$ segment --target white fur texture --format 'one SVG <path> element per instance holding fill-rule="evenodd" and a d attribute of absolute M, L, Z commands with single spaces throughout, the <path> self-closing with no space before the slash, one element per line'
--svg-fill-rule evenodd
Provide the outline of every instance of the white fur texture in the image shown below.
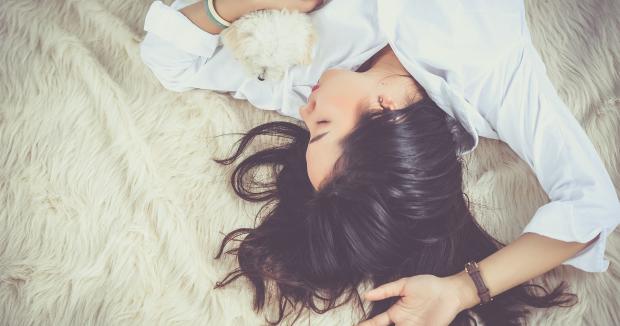
<path fill-rule="evenodd" d="M 221 33 L 221 40 L 224 46 L 229 49 L 250 75 L 256 76 L 268 81 L 274 81 L 281 80 L 288 69 L 296 64 L 307 65 L 312 62 L 312 55 L 317 35 L 308 15 L 295 11 L 290 11 L 286 10 L 265 10 L 255 11 L 240 18 L 232 23 L 230 27 L 225 29 Z"/>
<path fill-rule="evenodd" d="M 214 137 L 222 133 L 245 131 L 258 124 L 276 119 L 294 121 L 276 113 L 253 108 L 249 103 L 207 90 L 195 90 L 180 94 L 165 90 L 141 61 L 137 49 L 149 0 L 52 0 L 48 1 L 6 0 L 0 2 L 0 237 L 0 325 L 263 325 L 263 315 L 251 311 L 252 296 L 246 279 L 240 278 L 224 289 L 213 290 L 214 283 L 236 267 L 234 258 L 212 260 L 224 233 L 238 227 L 252 227 L 259 207 L 239 201 L 228 184 L 229 170 L 210 160 L 228 154 L 236 136 Z M 620 80 L 620 3 L 616 0 L 528 1 L 530 27 L 554 83 L 592 139 L 606 164 L 616 186 L 620 187 Z M 502 242 L 513 241 L 538 207 L 548 200 L 531 171 L 504 143 L 482 138 L 478 148 L 466 157 L 468 172 L 465 182 L 472 207 L 481 224 Z M 548 287 L 566 280 L 581 302 L 570 308 L 540 309 L 532 316 L 531 325 L 617 325 L 620 321 L 620 243 L 617 231 L 609 236 L 607 254 L 612 262 L 607 273 L 585 273 L 568 266 L 558 267 L 537 280 Z M 360 314 L 348 305 L 321 315 L 305 312 L 298 325 L 352 325 Z M 271 320 L 276 316 L 277 306 L 272 303 L 266 313 Z M 260 148 L 270 140 L 266 139 L 250 149 Z"/>

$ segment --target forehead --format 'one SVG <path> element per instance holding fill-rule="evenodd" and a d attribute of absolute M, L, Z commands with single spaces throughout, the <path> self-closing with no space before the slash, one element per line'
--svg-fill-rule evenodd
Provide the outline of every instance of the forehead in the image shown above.
<path fill-rule="evenodd" d="M 308 145 L 306 153 L 307 172 L 310 180 L 315 189 L 317 189 L 323 180 L 332 173 L 335 163 L 342 154 L 342 150 L 339 141 L 343 138 L 339 134 L 330 132 L 320 139 L 313 143 Z"/>

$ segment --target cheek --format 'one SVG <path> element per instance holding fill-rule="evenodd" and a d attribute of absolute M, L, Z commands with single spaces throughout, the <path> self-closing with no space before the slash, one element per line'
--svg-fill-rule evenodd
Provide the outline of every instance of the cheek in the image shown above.
<path fill-rule="evenodd" d="M 331 120 L 335 125 L 329 126 L 329 129 L 334 128 L 340 129 L 342 126 L 342 122 L 348 121 L 356 112 L 359 107 L 363 97 L 363 95 L 361 91 L 353 86 L 339 85 L 329 90 L 329 94 L 323 94 L 321 106 L 322 112 L 328 120 Z"/>
<path fill-rule="evenodd" d="M 327 72 L 324 81 L 319 89 L 323 98 L 329 98 L 329 104 L 335 106 L 343 108 L 348 108 L 359 102 L 359 100 L 368 94 L 369 90 L 365 79 L 357 73 L 339 70 L 332 70 Z"/>
<path fill-rule="evenodd" d="M 350 80 L 348 81 L 344 81 L 335 87 L 332 88 L 328 97 L 330 106 L 336 109 L 340 112 L 345 111 L 349 111 L 355 109 L 360 101 L 364 96 L 364 92 L 368 91 L 360 86 L 358 81 Z"/>

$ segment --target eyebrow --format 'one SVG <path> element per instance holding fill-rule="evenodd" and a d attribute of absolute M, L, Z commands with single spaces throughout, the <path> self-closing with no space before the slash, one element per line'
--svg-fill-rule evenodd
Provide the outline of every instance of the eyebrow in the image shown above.
<path fill-rule="evenodd" d="M 310 144 L 314 142 L 319 140 L 326 135 L 329 131 L 324 133 L 323 133 L 319 135 L 318 135 L 310 140 L 309 143 Z"/>

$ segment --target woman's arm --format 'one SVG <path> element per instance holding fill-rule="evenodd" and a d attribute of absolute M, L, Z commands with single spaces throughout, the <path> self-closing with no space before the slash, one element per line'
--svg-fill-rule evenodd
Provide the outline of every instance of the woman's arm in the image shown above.
<path fill-rule="evenodd" d="M 182 4 L 177 0 L 169 6 L 160 1 L 153 1 L 145 15 L 144 29 L 147 33 L 140 45 L 140 57 L 166 89 L 178 92 L 183 92 L 197 88 L 225 92 L 237 92 L 232 96 L 238 99 L 247 99 L 244 94 L 251 93 L 254 106 L 263 109 L 272 109 L 276 104 L 267 84 L 254 85 L 245 71 L 229 50 L 221 46 L 220 34 L 221 29 L 213 24 L 208 18 L 203 0 L 181 8 Z M 314 9 L 321 0 L 215 0 L 214 5 L 220 16 L 231 22 L 254 10 L 288 8 L 306 12 Z"/>
<path fill-rule="evenodd" d="M 217 13 L 225 20 L 231 23 L 244 15 L 257 10 L 266 9 L 265 4 L 263 4 L 264 0 L 214 0 L 214 7 Z M 212 34 L 219 34 L 223 29 L 212 22 L 207 15 L 204 0 L 202 0 L 178 10 L 183 14 L 192 22 L 205 31 Z"/>
<path fill-rule="evenodd" d="M 491 297 L 496 295 L 534 278 L 556 267 L 569 258 L 573 256 L 598 239 L 598 236 L 586 243 L 574 242 L 566 242 L 533 233 L 525 233 L 505 247 L 482 260 L 478 264 L 481 276 L 490 292 Z M 468 309 L 480 303 L 480 299 L 473 281 L 468 273 L 464 270 L 447 278 L 457 290 L 460 303 L 460 310 Z"/>
<path fill-rule="evenodd" d="M 297 10 L 301 12 L 309 12 L 317 8 L 323 1 L 321 0 L 214 0 L 213 6 L 218 14 L 225 20 L 231 23 L 244 15 L 257 10 L 274 9 L 280 9 Z M 216 25 L 207 17 L 205 6 L 203 0 L 179 10 L 200 28 L 212 34 L 219 34 L 223 29 Z"/>
<path fill-rule="evenodd" d="M 478 262 L 482 278 L 493 297 L 561 265 L 569 265 L 587 272 L 606 272 L 610 261 L 605 259 L 606 239 L 620 223 L 620 203 L 613 183 L 599 153 L 581 125 L 559 96 L 546 73 L 546 68 L 529 37 L 523 8 L 518 29 L 508 28 L 511 32 L 521 32 L 523 37 L 506 50 L 497 53 L 482 47 L 472 46 L 473 51 L 496 53 L 497 57 L 485 66 L 455 60 L 443 67 L 454 68 L 457 72 L 448 69 L 446 75 L 461 76 L 464 87 L 460 88 L 472 107 L 479 112 L 496 132 L 499 139 L 507 144 L 531 169 L 550 200 L 539 207 L 516 240 Z M 410 325 L 447 325 L 459 311 L 472 307 L 480 302 L 475 285 L 463 267 L 459 273 L 446 277 L 435 277 L 431 275 L 416 275 L 385 284 L 366 293 L 367 300 L 379 300 L 391 296 L 401 296 L 399 302 L 363 325 L 388 325 L 380 321 L 395 320 L 411 320 L 424 322 Z M 485 10 L 479 13 L 493 17 L 504 17 Z M 472 34 L 474 39 L 486 40 L 487 35 Z M 454 53 L 463 53 L 460 48 L 454 48 Z M 480 30 L 485 30 L 496 24 L 489 24 Z M 435 46 L 439 47 L 446 43 L 437 42 Z M 502 6 L 509 1 L 496 3 Z"/>
<path fill-rule="evenodd" d="M 533 45 L 529 42 L 523 49 L 504 61 L 481 83 L 480 92 L 486 94 L 501 94 L 492 105 L 477 105 L 480 111 L 496 130 L 501 140 L 507 143 L 532 169 L 551 201 L 540 207 L 515 241 L 479 262 L 482 277 L 493 296 L 542 274 L 559 265 L 569 265 L 591 272 L 604 272 L 610 263 L 604 259 L 607 236 L 620 224 L 620 206 L 614 186 L 604 164 L 585 131 L 558 95 L 548 76 L 543 62 Z M 471 307 L 479 302 L 474 284 L 464 270 L 449 277 L 459 287 L 464 308 Z"/>
<path fill-rule="evenodd" d="M 195 4 L 180 9 L 181 3 L 176 1 L 169 6 L 160 1 L 153 1 L 149 7 L 144 20 L 144 29 L 146 33 L 139 45 L 141 59 L 152 72 L 164 88 L 177 92 L 182 92 L 198 88 L 225 92 L 237 90 L 246 77 L 243 69 L 230 53 L 221 47 L 220 35 L 211 33 L 204 30 L 180 11 L 191 11 L 192 19 L 198 19 L 201 13 Z M 203 8 L 202 14 L 206 14 Z"/>
<path fill-rule="evenodd" d="M 604 257 L 607 237 L 620 223 L 620 204 L 616 190 L 602 158 L 582 126 L 558 94 L 547 74 L 546 68 L 533 44 L 528 42 L 520 50 L 498 62 L 497 66 L 479 84 L 480 100 L 473 104 L 497 132 L 499 139 L 506 143 L 531 169 L 549 198 L 549 202 L 539 207 L 520 233 L 535 233 L 561 241 L 585 243 L 599 237 L 583 250 L 563 261 L 561 265 L 569 265 L 588 272 L 605 272 L 610 262 Z"/>
<path fill-rule="evenodd" d="M 599 154 L 585 131 L 559 96 L 547 75 L 544 63 L 531 43 L 527 43 L 513 53 L 499 59 L 487 73 L 469 81 L 472 85 L 468 94 L 474 106 L 496 131 L 498 135 L 532 170 L 549 198 L 549 202 L 539 207 L 516 240 L 478 262 L 482 278 L 493 297 L 561 265 L 570 265 L 588 272 L 605 272 L 610 264 L 605 258 L 606 239 L 620 223 L 620 202 L 613 183 Z M 415 275 L 384 284 L 366 293 L 365 297 L 370 300 L 378 300 L 391 296 L 401 296 L 399 303 L 361 325 L 387 325 L 388 320 L 413 321 L 407 325 L 446 325 L 461 311 L 473 307 L 480 302 L 474 282 L 462 268 L 458 273 L 445 277 L 436 277 L 432 275 Z"/>
<path fill-rule="evenodd" d="M 456 315 L 462 311 L 476 306 L 480 301 L 475 284 L 466 271 L 446 277 L 439 277 L 427 274 L 401 278 L 397 280 L 380 286 L 364 293 L 364 299 L 374 301 L 396 296 L 400 297 L 398 302 L 385 311 L 356 325 L 360 326 L 370 326 L 387 325 L 393 322 L 399 325 L 447 325 L 453 321 Z M 595 241 L 598 236 L 587 243 L 573 242 L 566 242 L 532 233 L 525 233 L 508 245 L 482 260 L 478 264 L 481 276 L 493 297 L 505 291 L 540 275 L 557 266 Z"/>

